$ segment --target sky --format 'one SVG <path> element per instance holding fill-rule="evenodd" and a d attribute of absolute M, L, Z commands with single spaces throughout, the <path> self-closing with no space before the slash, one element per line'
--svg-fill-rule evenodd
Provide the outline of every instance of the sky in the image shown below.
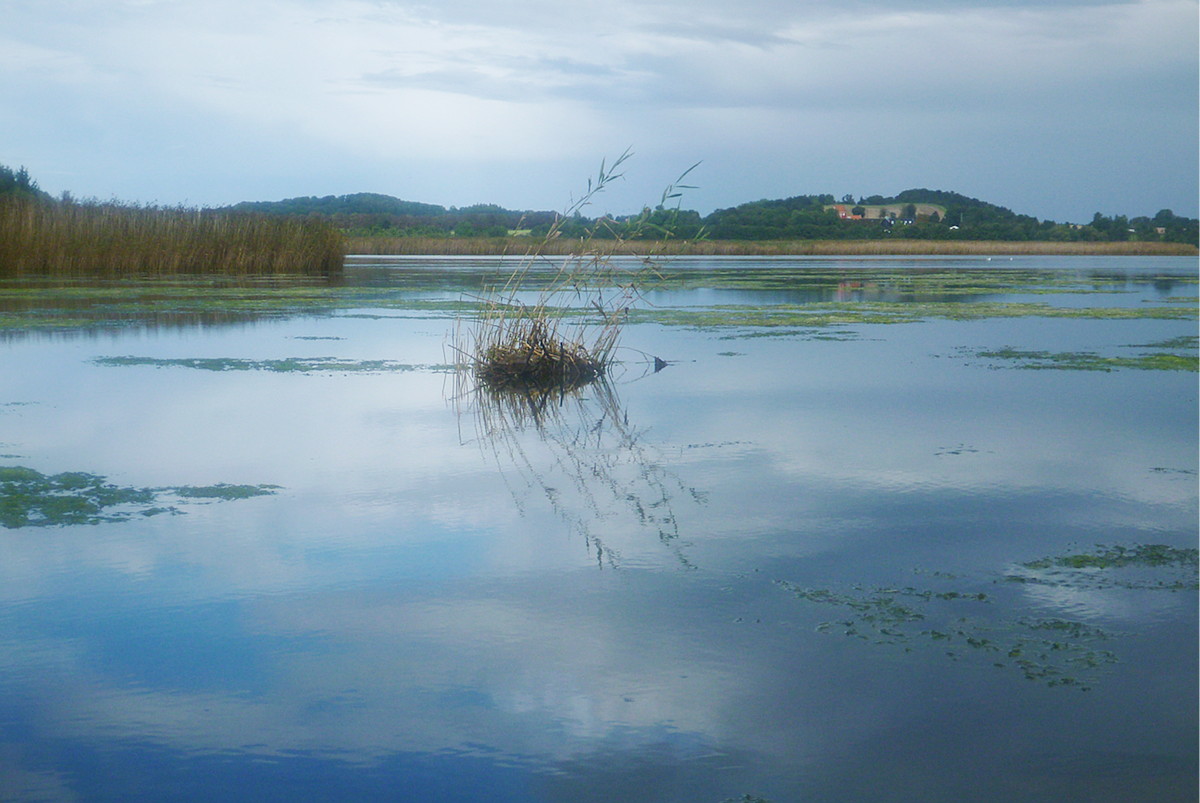
<path fill-rule="evenodd" d="M 517 0 L 0 0 L 0 165 L 25 166 L 46 192 L 133 202 L 216 206 L 243 201 L 372 192 L 451 207 L 490 202 L 512 209 L 564 209 L 583 195 L 601 167 L 629 149 L 622 176 L 595 199 L 587 214 L 634 212 L 662 201 L 663 191 L 693 164 L 681 205 L 705 213 L 754 200 L 820 193 L 887 196 L 915 187 L 955 191 L 1045 219 L 1086 223 L 1095 214 L 1152 215 L 1164 208 L 1195 218 L 1198 212 L 1200 11 L 1196 0 L 926 0 L 920 3 L 808 0 L 611 0 L 602 4 Z"/>

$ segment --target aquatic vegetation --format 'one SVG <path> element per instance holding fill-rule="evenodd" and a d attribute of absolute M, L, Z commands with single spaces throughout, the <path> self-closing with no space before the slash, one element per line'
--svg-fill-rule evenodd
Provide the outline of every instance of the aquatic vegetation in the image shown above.
<path fill-rule="evenodd" d="M 1088 691 L 1098 680 L 1094 671 L 1117 661 L 1116 655 L 1098 645 L 1113 637 L 1109 632 L 1083 623 L 1060 619 L 1021 618 L 1010 622 L 970 616 L 975 605 L 989 606 L 993 598 L 983 591 L 917 589 L 912 587 L 866 589 L 858 587 L 846 592 L 804 587 L 784 580 L 775 583 L 805 602 L 833 607 L 845 613 L 842 618 L 821 623 L 815 628 L 822 633 L 837 633 L 866 643 L 899 647 L 908 653 L 920 648 L 933 650 L 951 660 L 975 658 L 1000 669 L 1013 668 L 1027 679 L 1042 682 L 1049 686 L 1069 686 Z"/>
<path fill-rule="evenodd" d="M 1129 346 L 1132 348 L 1182 350 L 1189 349 L 1193 350 L 1200 349 L 1200 337 L 1193 335 L 1186 335 L 1145 344 L 1140 344 Z"/>
<path fill-rule="evenodd" d="M 185 486 L 169 489 L 178 496 L 188 499 L 204 499 L 227 500 L 245 499 L 260 496 L 271 495 L 280 490 L 282 486 L 265 484 L 259 485 L 240 485 L 220 483 L 212 486 Z"/>
<path fill-rule="evenodd" d="M 0 466 L 0 525 L 9 529 L 103 523 L 124 521 L 133 517 L 183 512 L 174 506 L 163 506 L 162 497 L 172 496 L 184 499 L 234 500 L 272 494 L 279 490 L 279 485 L 218 485 L 201 487 L 189 486 L 158 488 L 121 487 L 108 482 L 103 476 L 82 472 L 67 472 L 49 475 L 24 466 Z"/>
<path fill-rule="evenodd" d="M 935 647 L 954 661 L 973 655 L 982 657 L 997 668 L 1015 668 L 1028 680 L 1088 690 L 1098 681 L 1097 671 L 1118 661 L 1116 654 L 1101 646 L 1115 635 L 1092 624 L 1064 618 L 1024 617 L 1008 620 L 969 615 L 971 606 L 991 604 L 991 593 L 972 589 L 855 588 L 845 591 L 806 587 L 787 581 L 775 583 L 805 602 L 837 608 L 847 616 L 817 625 L 818 632 L 836 632 L 871 644 L 899 646 L 906 651 Z M 1027 583 L 1075 588 L 1168 591 L 1197 590 L 1198 550 L 1155 544 L 1141 544 L 1130 546 L 1097 546 L 1093 551 L 1041 558 L 1019 564 L 994 582 Z M 951 580 L 957 579 L 942 572 L 918 573 Z"/>
<path fill-rule="evenodd" d="M 1110 320 L 1165 319 L 1173 320 L 1194 319 L 1197 311 L 1172 307 L 1143 307 L 1077 308 L 1018 302 L 831 302 L 806 304 L 785 304 L 765 306 L 737 305 L 720 305 L 705 307 L 634 309 L 629 314 L 630 322 L 678 326 L 700 329 L 724 327 L 786 327 L 796 329 L 852 325 L 875 325 L 911 323 L 933 319 L 970 321 L 997 318 L 1025 318 L 1029 317 Z"/>
<path fill-rule="evenodd" d="M 613 259 L 617 251 L 648 228 L 659 229 L 666 239 L 673 232 L 650 222 L 648 210 L 642 220 L 618 226 L 605 217 L 574 244 L 535 299 L 526 303 L 527 281 L 536 265 L 546 260 L 548 243 L 564 241 L 563 227 L 611 183 L 621 177 L 620 169 L 631 154 L 627 150 L 608 167 L 602 162 L 596 181 L 589 180 L 587 192 L 562 214 L 558 216 L 539 245 L 531 250 L 501 285 L 486 288 L 478 298 L 480 308 L 467 328 L 460 327 L 452 347 L 458 358 L 482 386 L 491 389 L 573 389 L 598 380 L 609 368 L 631 305 L 639 296 L 647 275 L 656 273 L 651 259 L 631 264 Z M 688 169 L 663 193 L 662 204 L 681 195 L 676 191 Z M 573 314 L 563 306 L 583 306 L 587 315 Z"/>
<path fill-rule="evenodd" d="M 96 523 L 121 520 L 131 515 L 128 511 L 111 509 L 129 505 L 139 505 L 144 516 L 164 511 L 150 506 L 155 502 L 154 493 L 148 489 L 122 488 L 107 483 L 103 477 L 79 472 L 62 473 L 48 476 L 27 467 L 9 466 L 0 468 L 0 525 L 10 528 Z"/>
<path fill-rule="evenodd" d="M 1004 576 L 1007 582 L 1081 588 L 1116 588 L 1150 590 L 1181 591 L 1200 589 L 1200 550 L 1193 548 L 1178 548 L 1156 544 L 1144 544 L 1131 547 L 1097 545 L 1093 551 L 1043 558 L 1019 564 Z"/>
<path fill-rule="evenodd" d="M 664 190 L 659 204 L 653 212 L 647 207 L 640 216 L 619 222 L 605 215 L 576 239 L 565 236 L 594 198 L 623 174 L 619 172 L 632 154 L 627 150 L 608 167 L 602 162 L 595 182 L 589 179 L 586 193 L 552 222 L 547 232 L 502 283 L 488 284 L 476 299 L 481 306 L 468 325 L 461 318 L 452 349 L 480 386 L 489 389 L 532 389 L 536 391 L 577 388 L 602 378 L 612 363 L 621 333 L 632 305 L 642 299 L 642 288 L 659 273 L 655 258 L 665 243 L 676 237 L 681 191 L 692 188 L 681 182 L 699 163 L 689 168 Z M 618 259 L 618 254 L 630 254 L 630 242 L 657 237 L 657 243 L 642 243 L 635 260 Z M 540 285 L 535 299 L 529 299 L 531 279 Z M 549 256 L 554 254 L 564 255 L 557 265 Z M 555 266 L 549 271 L 537 270 L 547 265 Z M 658 368 L 666 363 L 653 357 Z M 555 246 L 571 243 L 565 251 Z"/>
<path fill-rule="evenodd" d="M 1200 371 L 1200 360 L 1197 356 L 1166 352 L 1153 352 L 1130 356 L 1104 356 L 1091 352 L 1058 352 L 1021 350 L 1010 347 L 999 349 L 975 352 L 973 356 L 983 359 L 1014 361 L 1017 368 L 1032 370 L 1081 370 L 1110 372 L 1119 369 L 1184 371 Z"/>
<path fill-rule="evenodd" d="M 122 367 L 145 366 L 160 368 L 179 367 L 218 372 L 235 371 L 261 371 L 279 373 L 382 373 L 424 371 L 451 371 L 454 367 L 449 365 L 419 365 L 386 360 L 357 360 L 345 358 L 291 358 L 256 360 L 236 358 L 157 358 L 128 356 L 99 357 L 91 361 L 95 364 L 108 367 Z"/>

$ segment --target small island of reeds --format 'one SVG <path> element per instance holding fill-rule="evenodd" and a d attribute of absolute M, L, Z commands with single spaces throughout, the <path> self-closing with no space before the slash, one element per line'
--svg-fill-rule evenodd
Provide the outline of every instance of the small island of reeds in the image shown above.
<path fill-rule="evenodd" d="M 563 227 L 612 182 L 621 177 L 620 168 L 631 155 L 628 150 L 609 166 L 602 162 L 597 178 L 588 182 L 587 192 L 553 222 L 546 235 L 526 253 L 519 265 L 500 285 L 484 289 L 475 319 L 460 330 L 453 348 L 458 366 L 468 369 L 478 390 L 530 397 L 572 391 L 603 378 L 611 362 L 631 306 L 647 280 L 657 275 L 653 258 L 644 253 L 633 267 L 613 261 L 613 256 L 630 253 L 631 241 L 613 231 L 603 218 L 580 238 L 562 237 Z M 637 234 L 652 226 L 666 241 L 671 239 L 670 212 L 663 207 L 689 187 L 680 182 L 695 166 L 691 167 L 664 191 L 658 211 L 668 211 L 665 220 L 651 224 L 649 211 L 627 231 Z M 541 290 L 532 298 L 528 280 L 537 274 Z"/>

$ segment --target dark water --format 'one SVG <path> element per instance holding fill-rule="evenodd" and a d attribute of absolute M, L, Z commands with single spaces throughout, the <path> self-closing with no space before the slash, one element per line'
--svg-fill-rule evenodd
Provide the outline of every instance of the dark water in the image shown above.
<path fill-rule="evenodd" d="M 1195 359 L 1196 261 L 1188 259 L 1030 259 L 699 260 L 677 264 L 687 279 L 646 295 L 648 314 L 628 326 L 612 382 L 539 405 L 466 394 L 444 368 L 454 312 L 437 306 L 496 270 L 490 260 L 358 260 L 329 305 L 268 313 L 158 312 L 56 328 L 14 327 L 0 344 L 0 514 L 0 799 L 658 801 L 1055 800 L 1195 800 L 1197 768 L 1197 384 L 1195 371 L 1062 363 L 1033 371 L 1007 352 L 1125 356 L 1164 351 Z M 919 320 L 753 326 L 745 307 L 906 304 Z M 149 493 L 61 517 L 87 482 Z M 1151 312 L 1136 317 L 1004 315 L 1007 304 Z M 726 310 L 703 325 L 674 316 L 680 311 Z M 897 273 L 953 278 L 905 285 Z M 961 306 L 987 304 L 994 314 L 964 317 Z M 672 363 L 655 374 L 646 354 Z"/>

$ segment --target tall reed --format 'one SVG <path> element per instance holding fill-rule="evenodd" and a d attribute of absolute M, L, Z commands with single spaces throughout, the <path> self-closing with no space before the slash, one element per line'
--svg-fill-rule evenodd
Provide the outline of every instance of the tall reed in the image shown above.
<path fill-rule="evenodd" d="M 0 200 L 0 277 L 154 277 L 187 274 L 263 275 L 268 274 L 330 275 L 341 271 L 344 251 L 341 237 L 331 225 L 317 220 L 221 213 L 208 210 L 86 202 L 54 203 L 22 198 L 4 198 Z"/>

